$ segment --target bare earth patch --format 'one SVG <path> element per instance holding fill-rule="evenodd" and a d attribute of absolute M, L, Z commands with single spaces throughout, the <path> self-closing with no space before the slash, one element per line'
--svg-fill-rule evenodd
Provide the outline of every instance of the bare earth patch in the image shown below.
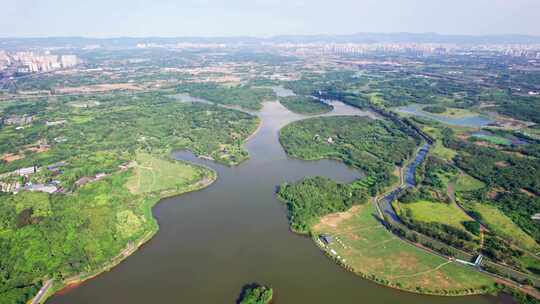
<path fill-rule="evenodd" d="M 119 83 L 117 84 L 102 84 L 86 86 L 74 87 L 67 87 L 55 88 L 56 93 L 85 93 L 102 92 L 118 90 L 127 90 L 138 91 L 142 89 L 134 84 L 128 83 Z"/>
<path fill-rule="evenodd" d="M 8 153 L 10 154 L 6 154 L 2 155 L 1 159 L 6 162 L 9 163 L 17 160 L 25 158 L 24 157 L 24 155 L 16 154 Z"/>
<path fill-rule="evenodd" d="M 498 161 L 500 162 L 496 162 L 495 165 L 499 168 L 505 168 L 509 166 L 509 164 L 507 162 L 503 161 Z"/>
<path fill-rule="evenodd" d="M 528 189 L 521 188 L 520 191 L 521 192 L 529 196 L 530 197 L 536 197 L 537 195 L 527 190 Z"/>
<path fill-rule="evenodd" d="M 322 218 L 318 224 L 314 226 L 314 229 L 317 230 L 323 227 L 327 226 L 335 228 L 343 221 L 349 219 L 359 210 L 360 206 L 353 206 L 351 209 L 345 212 L 336 213 L 328 215 Z"/>
<path fill-rule="evenodd" d="M 327 234 L 333 237 L 334 241 L 329 244 L 324 244 L 319 240 L 317 240 L 322 249 L 326 251 L 329 256 L 336 259 L 348 269 L 364 277 L 371 278 L 380 283 L 404 290 L 430 294 L 460 295 L 486 292 L 494 282 L 491 278 L 461 265 L 455 262 L 427 252 L 396 237 L 375 219 L 376 209 L 372 203 L 353 207 L 350 211 L 325 216 L 312 230 L 317 234 Z"/>

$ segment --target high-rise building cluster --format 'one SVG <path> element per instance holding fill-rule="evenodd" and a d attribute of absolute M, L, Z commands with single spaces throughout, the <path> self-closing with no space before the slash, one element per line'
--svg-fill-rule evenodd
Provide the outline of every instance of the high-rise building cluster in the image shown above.
<path fill-rule="evenodd" d="M 4 70 L 5 69 L 9 66 L 10 66 L 11 62 L 10 58 L 7 53 L 8 52 L 2 51 L 0 51 L 0 71 Z"/>
<path fill-rule="evenodd" d="M 431 43 L 301 43 L 297 44 L 291 43 L 282 43 L 280 44 L 267 44 L 269 46 L 290 52 L 297 55 L 361 55 L 381 53 L 405 54 L 420 56 L 435 55 L 451 55 L 460 54 L 483 53 L 488 52 L 495 55 L 503 55 L 517 57 L 522 57 L 540 59 L 540 45 L 511 45 L 507 44 L 495 45 L 491 44 L 467 45 L 462 45 L 446 43 L 441 44 Z"/>
<path fill-rule="evenodd" d="M 59 69 L 72 67 L 78 64 L 80 59 L 75 55 L 55 55 L 47 52 L 43 53 L 32 52 L 30 51 L 9 53 L 4 51 L 0 51 L 0 70 L 4 70 L 10 68 L 16 69 L 16 72 L 23 73 L 47 72 Z"/>

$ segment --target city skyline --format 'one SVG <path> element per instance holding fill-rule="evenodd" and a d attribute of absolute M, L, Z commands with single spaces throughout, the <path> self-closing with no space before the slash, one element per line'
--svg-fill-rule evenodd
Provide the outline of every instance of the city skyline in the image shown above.
<path fill-rule="evenodd" d="M 453 35 L 481 35 L 514 34 L 540 36 L 540 22 L 535 14 L 540 8 L 540 2 L 532 0 L 513 0 L 440 1 L 414 0 L 403 1 L 391 0 L 375 1 L 371 0 L 355 1 L 350 0 L 324 1 L 296 1 L 264 0 L 250 1 L 194 0 L 184 1 L 180 4 L 171 0 L 147 1 L 143 0 L 133 1 L 122 0 L 111 2 L 97 0 L 90 3 L 75 3 L 64 0 L 55 0 L 45 3 L 33 0 L 22 0 L 4 4 L 0 16 L 0 37 L 27 37 L 76 36 L 103 38 L 112 37 L 219 37 L 242 36 L 265 37 L 280 35 L 349 34 L 360 32 L 392 33 L 397 32 L 423 33 L 430 32 Z"/>

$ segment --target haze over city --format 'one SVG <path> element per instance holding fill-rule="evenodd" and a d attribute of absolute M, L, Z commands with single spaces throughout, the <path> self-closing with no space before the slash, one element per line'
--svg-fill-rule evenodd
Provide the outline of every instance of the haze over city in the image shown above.
<path fill-rule="evenodd" d="M 289 34 L 346 34 L 358 32 L 435 32 L 443 34 L 467 34 L 474 35 L 497 34 L 515 34 L 540 35 L 539 17 L 540 1 L 532 0 L 456 0 L 452 1 L 436 0 L 338 0 L 334 1 L 320 0 L 294 0 L 290 1 L 272 0 L 193 0 L 183 1 L 161 0 L 76 1 L 62 0 L 42 1 L 32 0 L 4 1 L 0 15 L 0 37 L 88 36 L 92 37 L 147 36 L 265 36 Z"/>

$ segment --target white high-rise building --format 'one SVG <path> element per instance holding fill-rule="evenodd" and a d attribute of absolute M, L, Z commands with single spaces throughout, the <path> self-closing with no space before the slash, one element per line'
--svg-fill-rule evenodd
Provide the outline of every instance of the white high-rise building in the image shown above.
<path fill-rule="evenodd" d="M 62 68 L 65 68 L 74 66 L 78 64 L 78 59 L 76 55 L 62 55 L 61 58 L 61 64 Z"/>

